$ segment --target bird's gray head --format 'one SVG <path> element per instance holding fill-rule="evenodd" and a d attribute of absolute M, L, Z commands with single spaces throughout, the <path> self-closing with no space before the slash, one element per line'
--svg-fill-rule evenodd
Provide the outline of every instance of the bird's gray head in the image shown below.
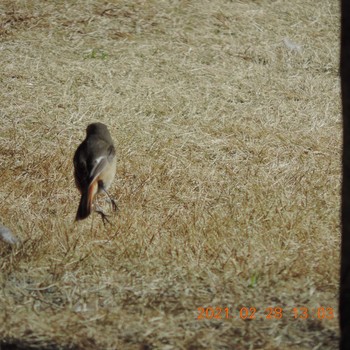
<path fill-rule="evenodd" d="M 88 125 L 86 131 L 87 135 L 98 134 L 105 134 L 109 135 L 109 132 L 106 125 L 102 123 L 98 122 L 97 123 L 93 123 Z"/>

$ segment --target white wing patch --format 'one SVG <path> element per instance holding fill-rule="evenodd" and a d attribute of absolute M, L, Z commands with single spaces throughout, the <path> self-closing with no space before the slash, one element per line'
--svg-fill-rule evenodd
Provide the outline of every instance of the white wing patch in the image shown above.
<path fill-rule="evenodd" d="M 90 173 L 90 177 L 91 179 L 95 178 L 101 173 L 105 166 L 107 162 L 107 157 L 105 156 L 100 156 L 94 160 L 94 165 Z"/>

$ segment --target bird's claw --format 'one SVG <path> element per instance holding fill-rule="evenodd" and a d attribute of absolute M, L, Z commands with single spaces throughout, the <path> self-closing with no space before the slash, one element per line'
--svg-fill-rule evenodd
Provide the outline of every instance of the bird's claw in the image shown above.
<path fill-rule="evenodd" d="M 100 215 L 104 225 L 106 225 L 106 221 L 108 224 L 112 224 L 111 223 L 108 218 L 108 214 L 107 216 L 102 210 L 96 210 L 96 214 L 97 213 Z"/>

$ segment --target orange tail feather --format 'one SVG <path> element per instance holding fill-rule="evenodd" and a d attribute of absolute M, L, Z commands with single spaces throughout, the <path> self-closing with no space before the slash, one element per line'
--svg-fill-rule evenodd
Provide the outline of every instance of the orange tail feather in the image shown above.
<path fill-rule="evenodd" d="M 92 206 L 93 200 L 96 194 L 98 189 L 98 185 L 97 181 L 93 181 L 95 182 L 91 183 L 87 191 L 82 192 L 82 193 L 79 206 L 77 212 L 76 217 L 76 221 L 85 219 L 86 218 L 90 215 L 92 208 Z"/>

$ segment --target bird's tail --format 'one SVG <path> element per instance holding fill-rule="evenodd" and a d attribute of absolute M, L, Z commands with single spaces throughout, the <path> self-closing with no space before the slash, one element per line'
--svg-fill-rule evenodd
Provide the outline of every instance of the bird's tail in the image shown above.
<path fill-rule="evenodd" d="M 76 217 L 76 221 L 85 219 L 86 218 L 90 215 L 92 208 L 92 206 L 93 200 L 98 190 L 98 185 L 97 181 L 93 181 L 88 188 L 87 191 L 83 191 L 81 197 L 79 206 L 77 212 Z"/>

